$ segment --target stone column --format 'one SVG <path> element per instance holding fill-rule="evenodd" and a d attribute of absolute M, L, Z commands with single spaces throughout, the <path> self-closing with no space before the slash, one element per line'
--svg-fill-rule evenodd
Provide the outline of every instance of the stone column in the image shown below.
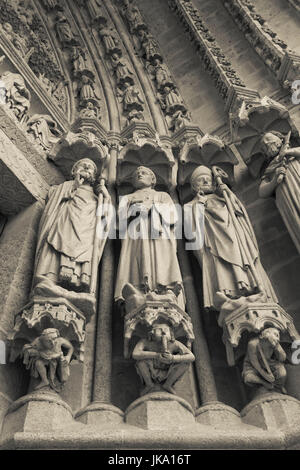
<path fill-rule="evenodd" d="M 118 408 L 111 404 L 111 387 L 112 365 L 112 321 L 114 297 L 115 273 L 115 261 L 114 244 L 113 240 L 108 239 L 102 256 L 100 281 L 98 295 L 98 306 L 96 326 L 96 338 L 93 381 L 91 403 L 76 414 L 76 419 L 81 422 L 88 424 L 112 423 L 116 424 L 123 421 L 123 412 Z M 116 198 L 113 186 L 116 178 L 116 163 L 118 147 L 113 144 L 110 151 L 110 165 L 108 177 L 108 187 L 113 203 Z"/>

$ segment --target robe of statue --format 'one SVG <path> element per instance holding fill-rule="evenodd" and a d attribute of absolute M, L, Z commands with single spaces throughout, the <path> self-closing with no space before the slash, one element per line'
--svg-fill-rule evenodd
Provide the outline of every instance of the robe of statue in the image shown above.
<path fill-rule="evenodd" d="M 129 224 L 132 220 L 128 208 L 138 200 L 143 200 L 147 205 L 152 203 L 152 207 L 145 219 L 137 214 L 136 217 L 139 221 L 137 228 L 141 233 L 147 233 L 147 237 L 134 239 L 127 234 L 126 238 L 122 241 L 122 245 L 116 283 L 115 294 L 115 301 L 123 299 L 122 290 L 125 284 L 129 283 L 140 289 L 146 288 L 150 290 L 169 286 L 182 285 L 182 279 L 177 257 L 177 246 L 175 238 L 171 228 L 169 238 L 163 238 L 161 234 L 156 238 L 153 238 L 151 234 L 151 223 L 155 232 L 162 232 L 161 219 L 151 216 L 154 210 L 158 214 L 163 217 L 162 204 L 165 209 L 169 207 L 173 209 L 175 215 L 175 207 L 171 198 L 166 192 L 159 192 L 150 188 L 143 188 L 135 191 L 122 199 L 119 210 L 119 216 L 125 218 L 127 213 Z M 184 299 L 182 291 L 177 298 L 177 302 L 184 309 Z"/>
<path fill-rule="evenodd" d="M 300 252 L 300 163 L 298 159 L 294 157 L 288 157 L 285 177 L 281 183 L 276 187 L 276 204 L 292 238 L 299 252 Z M 262 177 L 262 181 L 271 181 L 275 173 L 276 169 L 282 167 L 282 159 L 275 157 L 269 164 Z"/>
<path fill-rule="evenodd" d="M 34 278 L 34 286 L 44 279 L 46 275 L 57 284 L 65 287 L 66 273 L 72 277 L 68 279 L 67 288 L 75 291 L 88 292 L 91 279 L 91 265 L 96 221 L 97 199 L 92 187 L 88 185 L 82 185 L 74 191 L 74 181 L 66 181 L 60 185 L 50 187 L 47 203 L 40 222 Z"/>
<path fill-rule="evenodd" d="M 277 298 L 268 277 L 261 264 L 256 238 L 245 208 L 235 195 L 230 191 L 229 195 L 235 212 L 239 230 L 236 230 L 226 204 L 224 198 L 214 193 L 205 195 L 206 201 L 202 207 L 204 212 L 204 238 L 199 222 L 199 210 L 196 205 L 200 202 L 195 198 L 188 204 L 192 219 L 192 231 L 197 234 L 198 240 L 203 240 L 203 249 L 194 252 L 202 267 L 204 308 L 216 308 L 216 292 L 220 291 L 231 297 L 239 297 L 243 294 L 239 288 L 242 284 L 246 285 L 249 293 L 255 291 L 257 283 L 251 271 L 249 260 L 252 260 L 258 279 L 269 300 L 277 303 Z"/>

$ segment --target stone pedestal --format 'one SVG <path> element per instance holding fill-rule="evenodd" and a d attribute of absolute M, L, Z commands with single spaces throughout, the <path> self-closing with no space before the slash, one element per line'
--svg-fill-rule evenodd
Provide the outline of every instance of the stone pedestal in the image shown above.
<path fill-rule="evenodd" d="M 136 400 L 129 406 L 125 412 L 125 421 L 129 424 L 147 429 L 169 429 L 174 428 L 178 429 L 182 426 L 187 426 L 195 424 L 194 411 L 190 404 L 180 397 L 163 392 L 159 392 L 155 393 L 150 393 Z"/>
<path fill-rule="evenodd" d="M 4 419 L 2 431 L 2 438 L 5 440 L 12 438 L 15 433 L 20 432 L 50 432 L 72 423 L 73 419 L 71 408 L 62 400 L 58 394 L 50 391 L 37 391 L 24 396 L 12 403 Z"/>
<path fill-rule="evenodd" d="M 99 402 L 94 402 L 89 405 L 76 413 L 75 419 L 80 422 L 85 424 L 94 425 L 116 425 L 124 422 L 124 413 L 118 408 L 110 404 L 103 403 Z"/>
<path fill-rule="evenodd" d="M 272 429 L 277 429 L 289 428 L 299 426 L 300 418 L 300 401 L 292 397 L 278 393 L 266 392 L 251 401 L 241 412 L 242 421 L 247 424 L 250 424 L 267 430 Z"/>
<path fill-rule="evenodd" d="M 205 404 L 196 410 L 195 414 L 196 422 L 203 424 L 220 427 L 224 426 L 225 427 L 236 425 L 241 425 L 241 418 L 239 412 L 233 408 L 221 402 L 217 401 L 213 401 Z"/>

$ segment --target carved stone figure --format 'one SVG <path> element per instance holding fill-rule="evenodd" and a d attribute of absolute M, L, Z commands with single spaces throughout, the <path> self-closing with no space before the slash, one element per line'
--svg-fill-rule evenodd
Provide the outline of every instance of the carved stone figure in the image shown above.
<path fill-rule="evenodd" d="M 281 133 L 273 131 L 265 133 L 262 139 L 262 150 L 265 155 L 266 159 L 262 169 L 262 177 L 259 192 L 260 197 L 266 198 L 275 195 L 276 197 L 276 204 L 295 244 L 300 253 L 300 194 L 299 190 L 300 184 L 300 147 L 290 148 L 289 144 Z"/>
<path fill-rule="evenodd" d="M 80 104 L 83 105 L 89 101 L 90 101 L 95 104 L 101 99 L 97 96 L 95 90 L 93 81 L 89 76 L 85 75 L 84 74 L 81 78 L 79 85 L 79 94 Z"/>
<path fill-rule="evenodd" d="M 23 362 L 30 371 L 33 377 L 41 379 L 40 383 L 34 388 L 37 390 L 45 387 L 49 387 L 59 392 L 69 377 L 69 364 L 71 360 L 74 349 L 71 343 L 66 339 L 60 337 L 58 329 L 53 328 L 48 328 L 43 330 L 42 334 L 29 344 L 25 344 L 23 348 Z"/>
<path fill-rule="evenodd" d="M 182 286 L 182 279 L 176 253 L 177 248 L 173 230 L 173 226 L 176 221 L 176 213 L 174 204 L 168 193 L 156 191 L 154 187 L 156 183 L 156 177 L 150 168 L 142 166 L 135 170 L 133 177 L 134 192 L 122 198 L 119 208 L 120 230 L 127 230 L 122 236 L 123 238 L 115 291 L 115 300 L 123 299 L 122 289 L 128 283 L 145 292 L 156 290 L 162 293 L 168 290 L 178 290 L 178 286 Z M 178 294 L 178 304 L 184 309 L 183 293 Z"/>
<path fill-rule="evenodd" d="M 119 47 L 118 48 L 119 42 L 119 41 L 115 34 L 114 34 L 112 29 L 101 25 L 99 29 L 99 35 L 101 38 L 104 44 L 105 50 L 107 54 L 111 54 L 118 51 L 121 53 L 121 51 Z"/>
<path fill-rule="evenodd" d="M 175 132 L 182 127 L 190 124 L 191 118 L 190 113 L 186 113 L 188 112 L 181 110 L 183 109 L 179 109 L 173 114 L 171 124 L 171 130 L 173 130 Z"/>
<path fill-rule="evenodd" d="M 186 111 L 182 98 L 178 92 L 175 88 L 167 87 L 165 87 L 164 92 L 163 101 L 164 99 L 164 106 L 167 114 L 172 115 L 177 111 L 179 110 Z"/>
<path fill-rule="evenodd" d="M 42 2 L 47 11 L 50 11 L 57 7 L 59 4 L 59 0 L 42 0 Z"/>
<path fill-rule="evenodd" d="M 28 132 L 32 134 L 38 143 L 46 150 L 50 150 L 55 143 L 59 140 L 59 133 L 56 122 L 48 115 L 34 114 L 27 122 Z"/>
<path fill-rule="evenodd" d="M 48 195 L 48 201 L 44 210 L 40 223 L 36 253 L 35 268 L 33 283 L 33 293 L 39 295 L 65 296 L 64 289 L 79 292 L 89 292 L 91 281 L 91 266 L 93 255 L 94 239 L 96 224 L 97 198 L 93 188 L 97 171 L 97 167 L 91 159 L 84 158 L 74 164 L 72 170 L 73 181 L 67 181 L 57 186 L 51 186 Z M 109 203 L 110 197 L 104 185 L 97 188 L 98 192 L 103 194 L 104 203 Z M 101 243 L 106 242 L 99 239 L 98 244 L 99 252 Z M 58 290 L 57 286 L 61 286 Z"/>
<path fill-rule="evenodd" d="M 119 86 L 123 84 L 125 80 L 128 83 L 134 85 L 133 74 L 128 65 L 128 61 L 124 58 L 120 57 L 118 53 L 114 53 L 111 57 L 111 62 L 112 66 L 114 69 L 117 80 Z"/>
<path fill-rule="evenodd" d="M 192 250 L 202 269 L 204 306 L 210 308 L 219 309 L 219 292 L 230 298 L 235 298 L 251 295 L 255 293 L 264 292 L 266 301 L 277 302 L 277 298 L 269 280 L 261 264 L 256 238 L 245 208 L 236 196 L 222 180 L 217 171 L 214 176 L 212 170 L 205 166 L 199 166 L 194 171 L 190 179 L 192 190 L 196 195 L 192 201 L 185 205 L 186 216 L 191 224 L 190 231 L 194 233 L 197 244 Z M 222 172 L 222 178 L 227 177 L 226 173 Z"/>
<path fill-rule="evenodd" d="M 19 121 L 22 122 L 30 106 L 30 102 L 31 96 L 29 91 L 26 87 L 23 77 L 19 74 L 10 72 L 6 72 L 1 76 L 1 80 L 4 84 L 6 89 L 6 93 L 5 100 L 8 106 L 13 112 Z"/>
<path fill-rule="evenodd" d="M 20 36 L 16 33 L 15 33 L 11 24 L 6 22 L 0 25 L 2 32 L 6 37 L 8 39 L 9 39 L 18 51 L 22 57 L 25 57 L 28 51 L 28 48 L 26 39 Z"/>
<path fill-rule="evenodd" d="M 148 339 L 141 339 L 137 344 L 134 349 L 132 356 L 137 362 L 136 365 L 137 370 L 145 387 L 141 394 L 144 395 L 148 393 L 162 389 L 170 393 L 175 394 L 174 385 L 183 375 L 195 358 L 191 351 L 183 344 L 175 339 L 172 330 L 168 324 L 158 322 L 153 324 L 153 327 L 149 335 Z"/>
<path fill-rule="evenodd" d="M 249 340 L 247 349 L 247 353 L 244 360 L 243 371 L 242 375 L 245 383 L 252 386 L 255 385 L 261 385 L 268 390 L 278 389 L 282 392 L 287 393 L 284 387 L 286 379 L 286 370 L 284 363 L 286 359 L 286 355 L 280 343 L 280 331 L 273 327 L 265 329 L 256 337 Z"/>
<path fill-rule="evenodd" d="M 86 118 L 99 118 L 99 106 L 90 101 L 88 101 L 85 103 L 85 107 L 83 107 L 80 111 L 80 116 Z"/>
<path fill-rule="evenodd" d="M 90 68 L 88 62 L 86 53 L 81 47 L 77 46 L 73 46 L 71 49 L 71 55 L 70 55 L 73 67 L 73 76 L 76 77 L 80 77 L 83 72 L 89 72 Z M 93 75 L 93 72 L 90 72 L 91 75 Z"/>
<path fill-rule="evenodd" d="M 86 0 L 85 5 L 88 10 L 90 16 L 93 24 L 97 24 L 96 23 L 103 18 L 103 13 L 101 7 L 101 1 L 99 0 Z"/>
<path fill-rule="evenodd" d="M 132 33 L 135 31 L 139 29 L 139 27 L 145 27 L 144 22 L 139 10 L 135 5 L 130 2 L 130 0 L 123 0 L 124 8 L 124 14 L 128 22 L 130 32 Z"/>
<path fill-rule="evenodd" d="M 165 64 L 164 64 L 160 58 L 155 58 L 154 61 L 153 67 L 158 90 L 163 91 L 164 87 L 167 86 L 172 87 L 173 85 L 173 81 L 172 79 L 169 71 Z"/>
<path fill-rule="evenodd" d="M 152 35 L 148 32 L 143 29 L 141 29 L 138 33 L 140 40 L 142 49 L 143 49 L 145 56 L 146 60 L 152 63 L 155 59 L 160 59 L 161 61 L 163 60 L 160 52 L 158 44 Z"/>
<path fill-rule="evenodd" d="M 75 45 L 77 41 L 75 39 L 70 25 L 66 17 L 63 12 L 59 10 L 58 12 L 57 10 L 56 22 L 55 26 L 57 34 L 59 40 L 63 46 L 74 45 Z"/>
<path fill-rule="evenodd" d="M 144 102 L 140 96 L 140 93 L 137 87 L 129 82 L 125 80 L 123 84 L 123 90 L 118 89 L 118 95 L 121 99 L 121 102 L 123 102 L 123 107 L 125 112 L 129 112 L 128 113 L 134 109 L 138 111 L 143 111 L 143 107 L 142 105 Z"/>

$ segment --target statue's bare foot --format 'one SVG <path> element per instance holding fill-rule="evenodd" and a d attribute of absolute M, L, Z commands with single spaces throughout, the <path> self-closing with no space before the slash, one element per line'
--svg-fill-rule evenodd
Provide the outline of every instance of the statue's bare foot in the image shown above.
<path fill-rule="evenodd" d="M 49 381 L 45 382 L 43 381 L 35 387 L 35 390 L 38 390 L 42 388 L 50 386 L 49 385 Z"/>
<path fill-rule="evenodd" d="M 163 389 L 172 394 L 176 394 L 175 390 L 169 385 L 168 384 L 164 384 L 162 385 Z"/>
<path fill-rule="evenodd" d="M 147 394 L 151 392 L 153 390 L 154 386 L 152 383 L 151 385 L 147 385 L 142 391 L 141 394 L 142 396 Z"/>

